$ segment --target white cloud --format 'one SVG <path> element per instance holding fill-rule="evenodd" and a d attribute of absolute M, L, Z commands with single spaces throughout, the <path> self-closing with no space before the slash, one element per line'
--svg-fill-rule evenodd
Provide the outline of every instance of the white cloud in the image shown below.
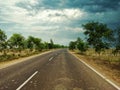
<path fill-rule="evenodd" d="M 39 3 L 38 2 L 37 0 L 29 0 L 29 1 L 31 5 L 35 5 Z"/>
<path fill-rule="evenodd" d="M 10 6 L 14 5 L 19 2 L 23 1 L 25 0 L 3 0 L 5 1 L 1 0 L 0 1 L 0 6 Z"/>
<path fill-rule="evenodd" d="M 65 15 L 69 18 L 81 18 L 84 14 L 84 12 L 79 9 L 64 9 L 63 11 Z"/>
<path fill-rule="evenodd" d="M 37 14 L 35 10 L 30 11 L 26 9 L 18 7 L 15 4 L 22 1 L 20 0 L 5 0 L 4 2 L 0 3 L 1 8 L 0 9 L 1 9 L 1 13 L 0 17 L 5 20 L 5 21 L 18 23 L 23 24 L 31 24 L 44 22 L 45 23 L 51 22 L 52 23 L 59 23 L 69 20 L 67 19 L 73 20 L 79 18 L 81 18 L 84 14 L 84 12 L 79 9 L 66 9 L 60 10 L 46 9 L 42 9 L 37 11 Z M 39 2 L 36 0 L 26 0 L 26 1 L 28 4 L 28 6 L 26 3 L 26 7 L 27 5 L 30 9 L 31 8 L 29 4 L 32 4 L 30 5 L 35 5 Z M 29 15 L 32 14 L 31 16 Z"/>
<path fill-rule="evenodd" d="M 82 28 L 78 27 L 65 27 L 64 30 L 68 30 L 73 31 L 76 33 L 77 32 L 82 32 L 86 31 Z"/>
<path fill-rule="evenodd" d="M 32 6 L 34 6 L 38 4 L 38 1 L 36 0 L 4 0 L 4 2 L 1 0 L 0 1 L 0 19 L 2 19 L 2 21 L 0 21 L 1 22 L 5 24 L 9 23 L 13 23 L 15 24 L 11 27 L 8 27 L 8 31 L 7 29 L 6 32 L 9 32 L 11 36 L 13 32 L 14 33 L 21 33 L 26 36 L 31 35 L 39 37 L 44 37 L 41 39 L 48 41 L 49 41 L 50 38 L 53 38 L 57 43 L 57 40 L 61 41 L 60 43 L 68 43 L 68 40 L 71 40 L 67 38 L 62 41 L 63 38 L 61 40 L 58 36 L 57 38 L 56 35 L 62 36 L 58 34 L 65 30 L 66 31 L 65 33 L 70 31 L 71 32 L 75 32 L 75 33 L 79 32 L 83 32 L 84 31 L 80 28 L 75 27 L 75 28 L 70 27 L 65 25 L 67 22 L 68 24 L 72 21 L 79 19 L 80 21 L 85 14 L 85 12 L 79 9 L 60 9 L 47 9 L 43 8 L 37 11 L 32 8 Z M 27 9 L 23 7 L 19 7 L 15 4 L 20 2 L 21 2 L 22 2 L 26 4 L 26 6 L 31 10 L 27 10 Z"/>

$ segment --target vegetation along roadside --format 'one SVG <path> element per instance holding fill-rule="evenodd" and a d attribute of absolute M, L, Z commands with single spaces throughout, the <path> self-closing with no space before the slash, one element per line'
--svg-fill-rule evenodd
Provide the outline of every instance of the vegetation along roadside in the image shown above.
<path fill-rule="evenodd" d="M 65 48 L 65 46 L 57 44 L 54 44 L 53 40 L 51 39 L 50 38 L 50 42 L 44 42 L 39 38 L 31 36 L 30 36 L 27 38 L 26 38 L 20 34 L 16 33 L 15 33 L 9 38 L 7 38 L 7 36 L 4 31 L 0 29 L 0 62 L 3 62 L 12 60 L 17 59 L 23 57 L 25 57 L 40 53 L 46 51 L 53 49 L 61 48 Z"/>
<path fill-rule="evenodd" d="M 72 40 L 69 44 L 69 49 L 76 55 L 88 63 L 96 68 L 98 68 L 101 72 L 102 73 L 107 74 L 105 75 L 110 76 L 111 79 L 117 81 L 120 85 L 120 28 L 118 28 L 115 30 L 113 30 L 107 27 L 107 25 L 102 23 L 91 21 L 93 22 L 89 22 L 83 25 L 82 25 L 85 31 L 84 34 L 86 35 L 86 39 L 84 40 L 80 39 L 82 38 L 77 38 L 77 40 L 73 41 Z"/>

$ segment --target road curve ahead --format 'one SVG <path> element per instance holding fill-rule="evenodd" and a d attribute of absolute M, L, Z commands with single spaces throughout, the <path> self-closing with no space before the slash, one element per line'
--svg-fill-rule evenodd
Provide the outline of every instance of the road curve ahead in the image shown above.
<path fill-rule="evenodd" d="M 13 65 L 3 69 L 0 69 L 0 90 L 118 90 L 113 86 L 111 85 L 102 78 L 92 70 L 89 68 L 66 50 L 67 49 L 60 49 L 62 50 L 57 50 L 53 52 L 50 52 L 46 54 L 38 56 L 29 60 Z"/>

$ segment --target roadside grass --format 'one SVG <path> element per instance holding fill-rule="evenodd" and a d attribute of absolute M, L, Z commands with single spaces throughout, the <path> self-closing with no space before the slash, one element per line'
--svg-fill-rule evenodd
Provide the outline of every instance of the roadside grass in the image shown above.
<path fill-rule="evenodd" d="M 83 55 L 95 60 L 99 60 L 105 62 L 103 63 L 114 64 L 118 65 L 119 64 L 120 66 L 120 54 L 119 53 L 115 55 L 111 52 L 114 50 L 110 49 L 103 51 L 99 54 L 94 51 L 94 49 L 87 49 L 89 50 L 84 53 L 81 53 L 77 50 L 73 50 L 77 53 Z"/>
<path fill-rule="evenodd" d="M 17 59 L 30 56 L 41 53 L 49 50 L 46 49 L 41 51 L 37 51 L 35 50 L 31 51 L 27 49 L 24 50 L 20 51 L 22 52 L 17 51 L 13 50 L 15 51 L 11 50 L 7 50 L 7 53 L 5 54 L 2 52 L 0 52 L 0 62 L 4 62 L 9 61 L 16 59 Z"/>
<path fill-rule="evenodd" d="M 103 72 L 113 80 L 117 82 L 118 82 L 118 83 L 120 87 L 120 54 L 115 55 L 111 53 L 113 52 L 112 51 L 111 49 L 107 50 L 106 49 L 103 53 L 102 51 L 101 54 L 97 54 L 93 49 L 90 49 L 84 53 L 79 52 L 81 51 L 76 50 L 70 51 L 72 52 L 81 59 L 88 63 L 89 64 L 93 66 L 95 66 L 95 68 L 98 68 L 103 74 Z"/>

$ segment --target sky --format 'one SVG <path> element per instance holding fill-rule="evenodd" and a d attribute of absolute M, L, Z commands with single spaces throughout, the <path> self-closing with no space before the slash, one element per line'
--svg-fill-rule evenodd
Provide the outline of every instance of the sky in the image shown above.
<path fill-rule="evenodd" d="M 31 35 L 42 39 L 44 41 L 50 41 L 51 38 L 54 42 L 55 43 L 66 45 L 68 45 L 70 41 L 76 40 L 77 37 L 79 37 L 83 39 L 85 39 L 85 35 L 83 34 L 85 30 L 83 29 L 82 24 L 89 23 L 87 22 L 94 21 L 104 23 L 108 25 L 108 27 L 115 29 L 116 27 L 120 26 L 120 0 L 4 0 L 0 0 L 0 29 L 2 29 L 7 34 L 8 38 L 14 33 L 18 33 L 22 34 L 26 38 Z"/>

